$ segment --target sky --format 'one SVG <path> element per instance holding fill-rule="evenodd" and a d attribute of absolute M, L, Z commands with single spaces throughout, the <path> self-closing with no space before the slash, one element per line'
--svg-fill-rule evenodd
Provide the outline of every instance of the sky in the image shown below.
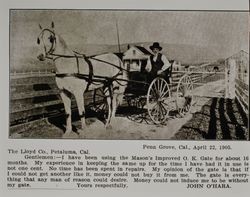
<path fill-rule="evenodd" d="M 55 22 L 55 30 L 71 45 L 80 44 L 117 44 L 116 23 L 118 24 L 120 41 L 122 43 L 147 42 L 153 42 L 157 41 L 161 43 L 184 44 L 203 46 L 211 46 L 218 47 L 224 50 L 230 49 L 232 52 L 242 50 L 248 50 L 248 24 L 248 18 L 249 16 L 247 12 L 231 12 L 187 11 L 119 11 L 73 10 L 12 10 L 10 14 L 10 31 L 11 51 L 20 53 L 26 46 L 36 46 L 36 39 L 40 31 L 38 24 L 40 24 L 44 27 L 50 27 L 51 21 Z"/>

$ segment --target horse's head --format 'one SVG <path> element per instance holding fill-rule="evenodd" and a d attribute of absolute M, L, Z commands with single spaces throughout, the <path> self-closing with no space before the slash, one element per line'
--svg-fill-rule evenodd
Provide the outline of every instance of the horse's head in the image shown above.
<path fill-rule="evenodd" d="M 51 28 L 42 28 L 40 24 L 39 25 L 41 31 L 37 38 L 37 43 L 40 47 L 40 52 L 38 56 L 37 57 L 40 61 L 44 61 L 45 59 L 50 57 L 50 55 L 54 52 L 56 45 L 56 36 L 54 30 L 54 24 L 52 21 Z"/>

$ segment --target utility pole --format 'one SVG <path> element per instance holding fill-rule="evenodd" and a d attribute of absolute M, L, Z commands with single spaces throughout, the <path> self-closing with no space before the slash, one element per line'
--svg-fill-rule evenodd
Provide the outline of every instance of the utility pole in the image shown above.
<path fill-rule="evenodd" d="M 119 30 L 117 21 L 116 20 L 116 25 L 117 35 L 118 43 L 118 47 L 119 53 L 121 53 L 120 42 L 119 34 Z"/>

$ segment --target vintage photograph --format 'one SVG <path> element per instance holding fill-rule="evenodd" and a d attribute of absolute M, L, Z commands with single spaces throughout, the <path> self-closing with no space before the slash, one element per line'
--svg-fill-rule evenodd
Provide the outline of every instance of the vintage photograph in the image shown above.
<path fill-rule="evenodd" d="M 9 14 L 10 40 L 9 75 L 9 138 L 16 139 L 61 139 L 136 140 L 249 140 L 248 118 L 249 82 L 249 13 L 245 11 L 204 11 L 136 10 L 59 10 L 10 9 Z"/>

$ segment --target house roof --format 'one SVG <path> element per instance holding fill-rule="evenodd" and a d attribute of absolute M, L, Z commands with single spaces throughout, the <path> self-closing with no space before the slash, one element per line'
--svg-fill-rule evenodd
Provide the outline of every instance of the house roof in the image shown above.
<path fill-rule="evenodd" d="M 248 54 L 249 53 L 243 50 L 240 50 L 240 51 L 234 54 L 227 58 L 226 57 L 226 61 L 228 59 L 237 57 L 241 55 L 241 54 L 247 56 L 245 57 L 249 57 Z"/>
<path fill-rule="evenodd" d="M 124 51 L 124 55 L 123 60 L 132 60 L 130 59 L 139 60 L 143 60 L 148 59 L 149 56 L 152 55 L 147 49 L 141 46 L 139 46 L 133 45 L 135 46 L 131 46 L 125 53 Z M 136 50 L 137 52 L 135 53 L 131 51 L 133 51 Z"/>
<path fill-rule="evenodd" d="M 119 52 L 117 53 L 113 53 L 120 58 L 122 60 L 123 59 L 123 55 L 125 54 Z"/>
<path fill-rule="evenodd" d="M 145 48 L 141 46 L 135 46 L 136 48 L 140 50 L 140 51 L 146 55 L 152 55 L 152 53 L 150 52 Z"/>

